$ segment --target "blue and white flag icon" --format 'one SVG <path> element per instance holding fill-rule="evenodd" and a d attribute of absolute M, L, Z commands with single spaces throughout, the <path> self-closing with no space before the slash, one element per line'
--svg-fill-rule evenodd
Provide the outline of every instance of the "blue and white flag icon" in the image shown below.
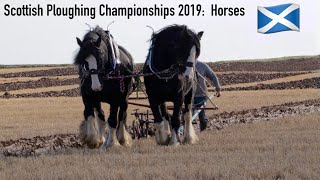
<path fill-rule="evenodd" d="M 270 7 L 258 7 L 258 32 L 261 33 L 266 34 L 279 32 L 284 31 L 300 31 L 300 6 L 297 4 L 283 4 L 285 5 L 281 5 Z"/>

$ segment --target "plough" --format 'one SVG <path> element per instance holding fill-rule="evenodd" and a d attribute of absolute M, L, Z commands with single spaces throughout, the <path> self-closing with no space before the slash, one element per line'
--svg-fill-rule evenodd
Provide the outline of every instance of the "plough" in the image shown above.
<path fill-rule="evenodd" d="M 135 111 L 130 114 L 135 116 L 135 118 L 132 123 L 131 130 L 130 132 L 133 139 L 147 138 L 154 135 L 155 128 L 154 127 L 154 119 L 151 119 L 152 113 L 148 110 L 145 112 L 139 112 L 139 109 L 135 109 L 133 110 Z M 219 108 L 213 104 L 216 107 L 210 108 L 206 108 L 205 105 L 206 105 L 208 100 L 212 103 L 211 99 L 216 95 L 214 94 L 209 97 L 208 98 L 204 105 L 200 107 L 193 107 L 192 109 L 194 112 L 192 118 L 192 120 L 196 125 L 195 120 L 196 118 L 201 111 L 202 110 L 216 110 Z M 129 104 L 138 106 L 143 107 L 150 108 L 150 106 L 148 105 L 138 103 L 130 102 L 129 103 Z M 183 135 L 184 131 L 184 125 L 182 125 L 179 129 L 179 135 Z M 170 110 L 174 110 L 172 106 L 168 106 L 169 111 Z"/>

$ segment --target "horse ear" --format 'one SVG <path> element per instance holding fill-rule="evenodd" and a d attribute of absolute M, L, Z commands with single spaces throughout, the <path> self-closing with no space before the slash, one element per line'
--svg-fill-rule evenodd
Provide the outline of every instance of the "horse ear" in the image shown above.
<path fill-rule="evenodd" d="M 80 47 L 82 47 L 83 42 L 77 37 L 76 40 L 77 38 L 77 42 Z"/>
<path fill-rule="evenodd" d="M 101 43 L 102 40 L 100 34 L 98 40 L 93 44 L 97 47 L 100 47 Z"/>
<path fill-rule="evenodd" d="M 204 31 L 200 31 L 197 35 L 200 40 L 201 40 L 201 39 L 203 35 Z"/>

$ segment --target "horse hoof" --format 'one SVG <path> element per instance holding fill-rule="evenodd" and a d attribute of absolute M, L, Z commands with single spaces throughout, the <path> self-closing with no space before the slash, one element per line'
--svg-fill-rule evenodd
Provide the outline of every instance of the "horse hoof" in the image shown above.
<path fill-rule="evenodd" d="M 106 142 L 106 144 L 105 142 L 101 149 L 104 150 L 114 147 L 119 147 L 120 145 L 121 144 L 117 141 L 109 143 Z"/>
<path fill-rule="evenodd" d="M 160 123 L 156 123 L 155 126 L 156 129 L 155 134 L 156 143 L 159 145 L 168 145 L 170 140 L 171 132 L 170 133 L 170 128 L 169 124 L 167 120 L 164 120 Z"/>
<path fill-rule="evenodd" d="M 103 143 L 102 141 L 98 142 L 87 142 L 86 144 L 88 148 L 92 149 L 96 149 L 100 147 Z"/>
<path fill-rule="evenodd" d="M 112 147 L 120 146 L 120 144 L 117 138 L 116 133 L 116 129 L 114 128 L 109 128 L 108 134 L 107 136 L 107 140 L 104 144 L 102 149 L 106 149 Z"/>
<path fill-rule="evenodd" d="M 170 139 L 169 145 L 175 147 L 179 146 L 180 145 L 177 134 L 173 129 L 172 134 L 172 135 Z"/>
<path fill-rule="evenodd" d="M 127 147 L 131 147 L 132 145 L 132 138 L 131 137 L 127 137 L 125 138 L 124 138 L 120 140 L 119 139 L 119 143 L 123 146 Z"/>
<path fill-rule="evenodd" d="M 104 138 L 99 136 L 99 134 L 96 130 L 96 128 L 95 119 L 91 118 L 90 119 L 82 121 L 81 125 L 80 126 L 80 130 L 79 137 L 81 142 L 86 145 L 90 148 L 93 149 L 98 148 L 103 144 L 104 140 Z"/>
<path fill-rule="evenodd" d="M 195 144 L 199 141 L 199 140 L 197 136 L 196 135 L 192 137 L 190 136 L 186 136 L 184 139 L 184 144 L 192 144 L 190 145 Z"/>
<path fill-rule="evenodd" d="M 170 140 L 169 145 L 175 147 L 176 147 L 180 146 L 180 143 L 178 142 L 171 142 Z"/>
<path fill-rule="evenodd" d="M 120 126 L 118 130 L 117 135 L 117 136 L 120 144 L 127 147 L 131 147 L 132 143 L 132 139 L 130 135 L 125 128 L 125 127 L 121 121 Z"/>

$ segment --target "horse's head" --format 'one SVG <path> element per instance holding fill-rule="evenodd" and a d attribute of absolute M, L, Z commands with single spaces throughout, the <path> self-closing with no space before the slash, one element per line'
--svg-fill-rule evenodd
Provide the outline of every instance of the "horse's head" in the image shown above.
<path fill-rule="evenodd" d="M 195 66 L 198 56 L 199 58 L 200 52 L 200 40 L 204 32 L 202 31 L 198 33 L 197 34 L 197 35 L 194 34 L 190 36 L 189 46 L 192 45 L 190 49 L 190 51 L 188 47 L 187 49 L 189 52 L 189 56 L 188 56 L 186 61 L 183 65 L 182 63 L 182 69 L 180 72 L 180 78 L 186 78 L 190 80 L 191 79 L 194 77 L 195 70 Z"/>
<path fill-rule="evenodd" d="M 189 79 L 193 79 L 196 60 L 200 54 L 200 40 L 203 34 L 203 32 L 196 33 L 189 29 L 185 25 L 179 26 L 181 25 L 171 25 L 173 26 L 166 27 L 159 32 L 153 35 L 152 40 L 154 47 L 154 54 L 152 58 L 154 58 L 153 65 L 158 70 L 162 70 L 170 67 L 173 65 L 177 65 L 179 69 L 179 79 L 183 79 L 185 78 Z"/>
<path fill-rule="evenodd" d="M 103 40 L 102 39 L 104 34 L 101 34 L 102 30 L 101 28 L 97 29 L 96 27 L 94 30 L 87 33 L 82 41 L 78 38 L 77 37 L 77 42 L 80 47 L 79 53 L 77 55 L 75 59 L 75 64 L 79 65 L 79 67 L 84 69 L 84 70 L 88 72 L 88 73 L 91 78 L 91 89 L 94 91 L 101 91 L 103 86 L 101 78 L 101 74 L 104 73 L 106 67 L 108 63 L 108 50 L 107 46 Z"/>

